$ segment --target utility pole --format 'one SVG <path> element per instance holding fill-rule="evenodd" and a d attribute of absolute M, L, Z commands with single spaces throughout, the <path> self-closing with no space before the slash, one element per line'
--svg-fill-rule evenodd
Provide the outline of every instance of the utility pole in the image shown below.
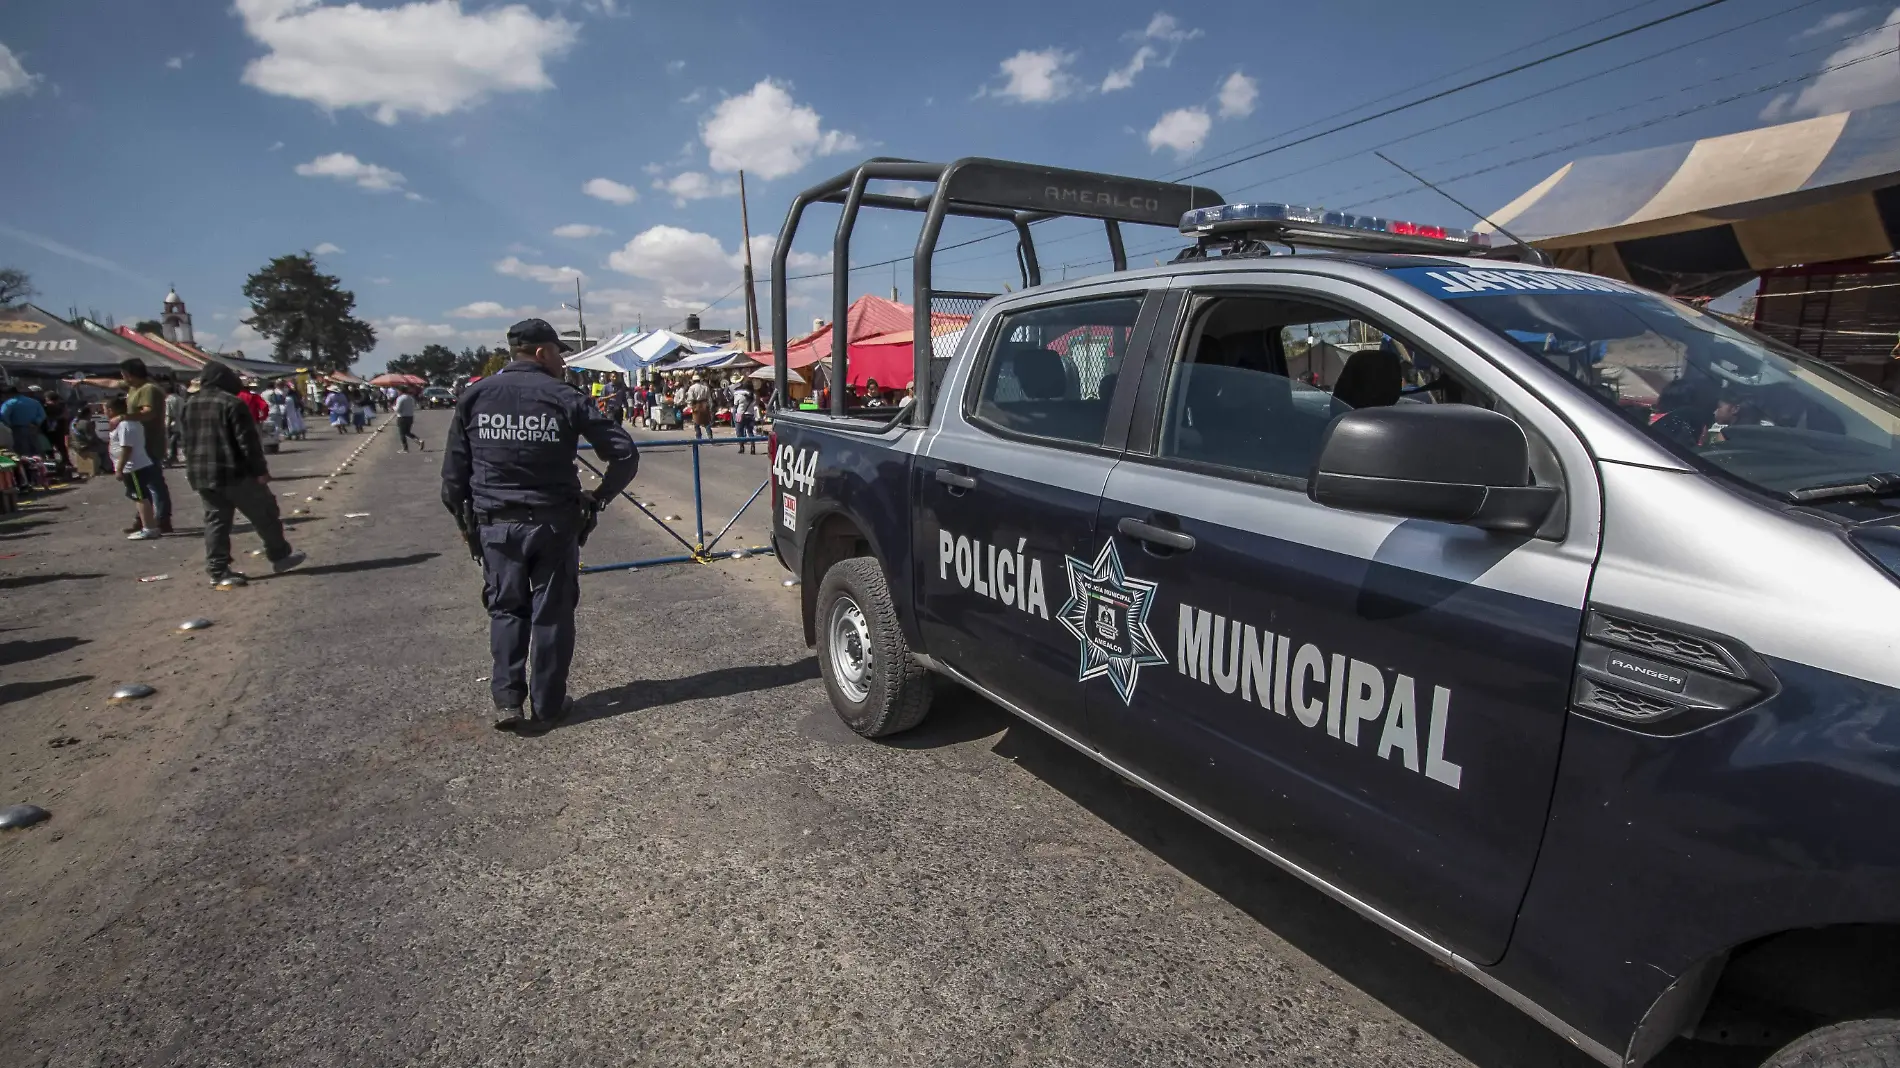
<path fill-rule="evenodd" d="M 588 347 L 587 333 L 585 327 L 584 312 L 582 303 L 580 279 L 578 274 L 574 280 L 576 293 L 576 304 L 575 308 L 580 332 L 580 348 L 584 350 Z"/>
<path fill-rule="evenodd" d="M 739 170 L 739 176 L 742 216 L 742 239 L 745 253 L 743 282 L 745 293 L 746 328 L 748 344 L 755 351 L 760 348 L 758 311 L 754 283 L 754 272 L 749 230 L 749 221 L 744 170 Z"/>

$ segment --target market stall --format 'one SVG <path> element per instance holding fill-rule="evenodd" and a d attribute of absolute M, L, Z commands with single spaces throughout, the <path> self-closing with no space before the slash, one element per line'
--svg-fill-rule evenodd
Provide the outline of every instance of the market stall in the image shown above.
<path fill-rule="evenodd" d="M 0 310 L 0 368 L 11 375 L 56 379 L 79 373 L 117 375 L 119 362 L 134 354 L 82 330 L 36 306 L 30 304 Z M 192 371 L 191 366 L 157 353 L 145 356 L 155 371 Z"/>

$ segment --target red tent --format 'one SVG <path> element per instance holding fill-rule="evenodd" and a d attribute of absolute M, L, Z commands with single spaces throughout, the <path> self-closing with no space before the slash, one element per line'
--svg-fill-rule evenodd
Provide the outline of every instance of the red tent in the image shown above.
<path fill-rule="evenodd" d="M 871 295 L 863 295 L 851 304 L 846 317 L 846 334 L 851 381 L 861 383 L 863 378 L 856 365 L 856 356 L 861 345 L 875 340 L 882 347 L 889 345 L 896 334 L 901 333 L 904 351 L 908 356 L 913 310 L 912 306 Z M 833 324 L 827 325 L 789 342 L 787 348 L 787 365 L 792 368 L 802 368 L 831 357 Z M 954 330 L 967 323 L 969 317 L 940 314 L 933 315 L 933 324 L 950 323 L 949 329 Z M 775 362 L 771 350 L 746 354 L 767 367 Z M 873 373 L 883 387 L 904 388 L 886 381 L 885 375 Z M 907 383 L 912 376 L 907 368 L 900 377 Z M 890 359 L 889 355 L 872 354 L 871 359 Z M 940 328 L 933 325 L 933 333 Z"/>
<path fill-rule="evenodd" d="M 851 384 L 861 387 L 874 378 L 882 389 L 896 390 L 908 388 L 914 383 L 914 332 L 911 328 L 868 338 L 850 345 L 847 354 L 847 374 Z M 969 324 L 969 317 L 944 314 L 933 316 L 933 348 L 938 347 L 937 340 L 960 332 Z"/>

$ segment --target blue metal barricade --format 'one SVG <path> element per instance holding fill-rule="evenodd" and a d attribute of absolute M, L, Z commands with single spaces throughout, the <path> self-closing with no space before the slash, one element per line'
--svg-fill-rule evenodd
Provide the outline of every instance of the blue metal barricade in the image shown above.
<path fill-rule="evenodd" d="M 700 447 L 764 442 L 769 439 L 763 435 L 667 443 L 642 448 L 643 454 L 689 446 L 692 454 L 695 537 L 690 541 L 624 489 L 620 495 L 686 549 L 686 553 L 615 563 L 584 566 L 579 569 L 581 574 L 642 569 L 646 567 L 682 563 L 710 563 L 718 559 L 734 559 L 773 551 L 768 546 L 759 546 L 716 552 L 717 545 L 770 484 L 770 475 L 755 489 L 747 500 L 708 542 L 706 537 Z M 578 462 L 599 477 L 603 472 L 585 458 L 577 457 Z"/>

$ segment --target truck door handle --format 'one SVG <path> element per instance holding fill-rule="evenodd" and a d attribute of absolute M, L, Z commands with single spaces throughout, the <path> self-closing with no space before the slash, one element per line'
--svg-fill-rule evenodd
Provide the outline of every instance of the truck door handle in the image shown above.
<path fill-rule="evenodd" d="M 947 468 L 940 468 L 935 472 L 935 477 L 938 482 L 952 488 L 953 491 L 965 491 L 976 488 L 977 482 L 974 477 L 958 473 Z"/>
<path fill-rule="evenodd" d="M 1184 552 L 1192 550 L 1197 542 L 1193 536 L 1177 531 L 1168 529 L 1130 517 L 1123 517 L 1117 521 L 1117 532 L 1155 546 L 1163 547 L 1170 550 Z"/>

